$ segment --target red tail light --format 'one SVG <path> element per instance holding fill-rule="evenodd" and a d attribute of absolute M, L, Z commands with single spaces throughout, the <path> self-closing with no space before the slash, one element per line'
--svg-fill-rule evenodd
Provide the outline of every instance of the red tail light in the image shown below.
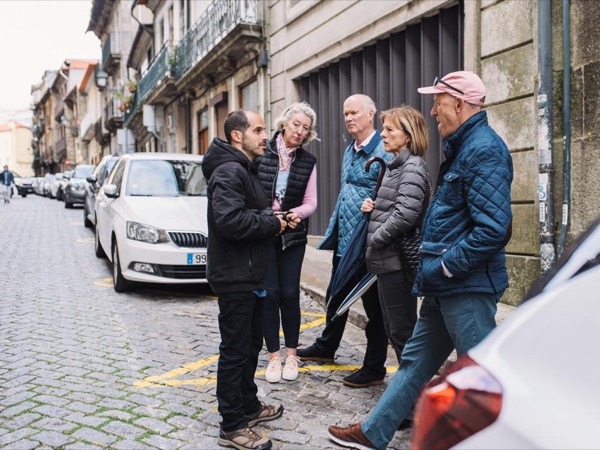
<path fill-rule="evenodd" d="M 455 363 L 446 370 L 443 375 L 431 381 L 424 389 L 417 404 L 412 435 L 412 450 L 430 450 L 447 449 L 492 424 L 499 416 L 502 404 L 502 388 L 496 379 L 465 354 Z"/>

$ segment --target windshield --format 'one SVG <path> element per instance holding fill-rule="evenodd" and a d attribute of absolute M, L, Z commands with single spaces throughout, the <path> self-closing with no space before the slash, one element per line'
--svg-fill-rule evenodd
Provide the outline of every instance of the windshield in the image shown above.
<path fill-rule="evenodd" d="M 93 165 L 79 165 L 81 166 L 76 166 L 72 175 L 72 178 L 79 178 L 84 179 L 92 175 L 94 167 Z"/>
<path fill-rule="evenodd" d="M 129 173 L 127 178 L 126 195 L 139 196 L 175 197 L 180 196 L 206 196 L 207 184 L 202 172 L 200 161 L 178 160 L 135 160 L 130 163 Z"/>

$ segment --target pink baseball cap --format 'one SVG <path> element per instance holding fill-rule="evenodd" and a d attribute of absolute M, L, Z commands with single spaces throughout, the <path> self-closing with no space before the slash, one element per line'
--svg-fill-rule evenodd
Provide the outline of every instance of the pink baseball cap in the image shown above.
<path fill-rule="evenodd" d="M 468 103 L 482 107 L 485 101 L 486 93 L 485 87 L 479 76 L 473 72 L 467 71 L 456 71 L 448 74 L 441 79 L 436 77 L 432 86 L 417 88 L 418 92 L 422 94 L 432 94 L 447 93 Z"/>

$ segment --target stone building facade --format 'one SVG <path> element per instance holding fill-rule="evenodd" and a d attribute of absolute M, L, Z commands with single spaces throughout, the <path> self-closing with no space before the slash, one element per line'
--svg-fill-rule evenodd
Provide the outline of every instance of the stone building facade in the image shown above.
<path fill-rule="evenodd" d="M 515 172 L 512 194 L 514 220 L 513 237 L 507 249 L 511 286 L 503 298 L 504 303 L 517 304 L 540 273 L 541 266 L 554 258 L 560 247 L 560 233 L 566 233 L 567 242 L 583 230 L 600 212 L 599 184 L 594 181 L 600 171 L 599 106 L 600 33 L 595 25 L 600 17 L 600 4 L 583 0 L 487 0 L 439 1 L 435 0 L 367 1 L 274 0 L 269 3 L 268 30 L 270 58 L 270 117 L 275 117 L 290 102 L 306 99 L 314 106 L 319 116 L 317 131 L 335 145 L 330 145 L 324 140 L 312 148 L 319 158 L 320 184 L 327 180 L 328 185 L 319 188 L 321 203 L 312 232 L 318 234 L 323 232 L 337 195 L 341 149 L 348 140 L 339 111 L 346 94 L 361 91 L 372 96 L 382 109 L 404 102 L 418 108 L 428 116 L 432 101 L 416 97 L 412 91 L 416 85 L 427 85 L 438 75 L 461 69 L 478 72 L 488 88 L 486 107 L 491 124 L 506 141 L 511 151 Z M 571 152 L 569 165 L 563 164 L 562 82 L 563 78 L 563 7 L 568 6 L 567 51 L 570 55 Z M 540 54 L 549 47 L 551 58 L 550 80 L 552 84 L 551 137 L 544 143 L 544 124 L 538 119 L 545 110 L 539 94 Z M 540 50 L 539 8 L 550 9 L 549 15 L 543 16 L 552 33 L 550 43 Z M 414 47 L 420 50 L 417 75 L 393 61 L 397 53 L 409 61 Z M 438 142 L 430 129 L 431 145 L 427 160 L 434 169 L 441 159 Z M 563 174 L 569 166 L 570 204 L 563 206 Z M 549 257 L 540 253 L 542 239 L 552 250 Z M 393 100 L 390 105 L 381 94 L 387 91 Z M 540 168 L 540 153 L 543 164 L 550 157 L 549 163 Z M 418 41 L 413 42 L 410 35 L 417 35 Z M 390 71 L 390 76 L 379 76 Z"/>

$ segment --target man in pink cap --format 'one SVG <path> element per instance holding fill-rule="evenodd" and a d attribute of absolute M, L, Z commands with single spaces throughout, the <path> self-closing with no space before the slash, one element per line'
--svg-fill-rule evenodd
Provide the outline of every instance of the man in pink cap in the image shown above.
<path fill-rule="evenodd" d="M 510 238 L 511 220 L 511 185 L 513 177 L 512 159 L 505 143 L 488 124 L 486 112 L 482 110 L 486 92 L 483 81 L 473 72 L 457 71 L 440 78 L 436 77 L 432 86 L 418 88 L 421 94 L 434 94 L 431 115 L 438 121 L 438 130 L 443 139 L 445 159 L 440 168 L 436 190 L 423 223 L 420 263 L 412 293 L 424 298 L 416 326 L 402 353 L 400 367 L 375 407 L 364 422 L 345 427 L 329 426 L 329 436 L 333 441 L 344 446 L 361 449 L 385 449 L 404 420 L 410 418 L 412 408 L 422 387 L 433 377 L 455 348 L 459 358 L 484 339 L 495 326 L 496 304 L 508 286 L 504 248 Z"/>

